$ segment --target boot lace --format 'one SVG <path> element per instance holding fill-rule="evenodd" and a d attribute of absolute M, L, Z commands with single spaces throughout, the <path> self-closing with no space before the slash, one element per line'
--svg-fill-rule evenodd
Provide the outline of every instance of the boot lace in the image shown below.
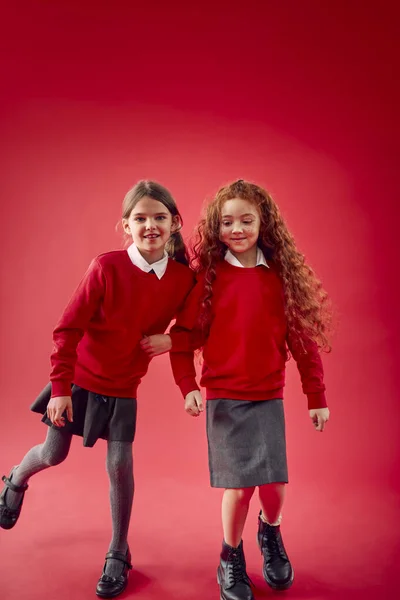
<path fill-rule="evenodd" d="M 246 572 L 244 561 L 242 556 L 239 551 L 235 551 L 230 554 L 228 562 L 228 583 L 230 587 L 240 582 L 250 585 L 251 581 Z"/>

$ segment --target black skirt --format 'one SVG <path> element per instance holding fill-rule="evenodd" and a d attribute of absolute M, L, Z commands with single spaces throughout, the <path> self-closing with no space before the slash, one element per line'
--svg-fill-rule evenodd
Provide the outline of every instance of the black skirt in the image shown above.
<path fill-rule="evenodd" d="M 133 398 L 124 398 L 105 396 L 88 391 L 76 385 L 72 386 L 73 423 L 69 422 L 64 412 L 65 427 L 61 428 L 54 426 L 47 416 L 46 409 L 51 396 L 51 384 L 49 383 L 42 391 L 31 406 L 31 410 L 43 415 L 42 420 L 47 425 L 57 429 L 63 429 L 83 438 L 83 446 L 92 447 L 99 438 L 112 441 L 134 442 L 137 412 L 137 401 Z"/>
<path fill-rule="evenodd" d="M 213 399 L 207 401 L 206 406 L 210 482 L 212 487 L 225 488 L 244 488 L 279 482 L 288 483 L 284 412 L 282 399 L 259 401 L 247 401 L 227 399 Z"/>

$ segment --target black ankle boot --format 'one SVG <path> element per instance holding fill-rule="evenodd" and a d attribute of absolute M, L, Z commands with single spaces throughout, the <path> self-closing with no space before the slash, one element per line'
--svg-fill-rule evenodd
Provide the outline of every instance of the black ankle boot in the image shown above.
<path fill-rule="evenodd" d="M 105 574 L 106 562 L 105 563 L 102 574 L 97 584 L 96 591 L 97 596 L 104 598 L 114 598 L 123 592 L 127 585 L 129 572 L 132 568 L 130 551 L 128 546 L 126 554 L 115 551 L 111 551 L 106 554 L 106 559 L 115 559 L 121 561 L 123 564 L 121 575 L 117 577 L 111 577 Z"/>
<path fill-rule="evenodd" d="M 4 475 L 1 480 L 4 482 L 5 486 L 0 495 L 0 527 L 4 529 L 10 529 L 14 527 L 20 515 L 24 498 L 25 492 L 28 488 L 27 484 L 20 486 L 15 485 L 12 481 L 12 477 L 14 470 L 18 467 L 13 467 L 8 478 Z M 8 488 L 16 493 L 22 493 L 21 499 L 17 508 L 8 508 L 6 500 L 6 495 Z"/>
<path fill-rule="evenodd" d="M 294 577 L 294 573 L 290 562 L 285 550 L 280 530 L 280 526 L 272 526 L 263 522 L 259 515 L 258 524 L 258 544 L 264 559 L 263 571 L 263 575 L 266 582 L 270 587 L 276 590 L 283 590 L 287 589 L 292 585 Z"/>
<path fill-rule="evenodd" d="M 232 547 L 223 542 L 222 551 L 220 557 L 220 564 L 217 571 L 217 580 L 220 586 L 220 600 L 255 600 L 251 588 L 251 583 L 246 571 L 246 566 L 242 540 L 237 548 Z"/>

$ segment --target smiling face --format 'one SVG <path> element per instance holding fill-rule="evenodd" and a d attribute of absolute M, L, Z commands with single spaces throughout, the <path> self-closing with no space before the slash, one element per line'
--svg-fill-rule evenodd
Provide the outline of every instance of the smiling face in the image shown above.
<path fill-rule="evenodd" d="M 173 217 L 168 209 L 163 203 L 146 196 L 136 203 L 128 218 L 122 220 L 124 231 L 132 237 L 133 242 L 147 262 L 150 264 L 159 260 L 163 257 L 165 246 L 172 233 L 176 232 L 180 227 L 180 221 L 178 216 Z"/>
<path fill-rule="evenodd" d="M 220 239 L 228 248 L 235 257 L 242 263 L 255 262 L 257 253 L 257 245 L 260 229 L 260 216 L 257 207 L 252 203 L 246 200 L 239 198 L 234 198 L 223 203 L 221 211 Z"/>

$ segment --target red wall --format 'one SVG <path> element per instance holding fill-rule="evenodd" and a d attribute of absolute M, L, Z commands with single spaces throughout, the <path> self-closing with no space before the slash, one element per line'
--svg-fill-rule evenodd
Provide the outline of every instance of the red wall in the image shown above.
<path fill-rule="evenodd" d="M 398 262 L 398 105 L 398 47 L 395 34 L 397 18 L 389 4 L 374 2 L 297 2 L 231 3 L 119 3 L 59 1 L 55 3 L 23 1 L 5 9 L 2 62 L 1 161 L 1 277 L 0 443 L 2 470 L 45 432 L 27 407 L 47 379 L 52 326 L 93 255 L 121 246 L 115 229 L 124 192 L 139 178 L 154 178 L 172 189 L 184 217 L 186 235 L 197 221 L 202 202 L 222 184 L 237 177 L 252 179 L 270 190 L 281 207 L 301 249 L 318 272 L 338 309 L 339 325 L 332 354 L 325 359 L 328 397 L 333 419 L 323 437 L 312 432 L 295 367 L 289 366 L 286 400 L 290 467 L 294 484 L 324 485 L 333 499 L 345 489 L 365 486 L 366 494 L 392 494 L 400 489 L 394 472 L 400 456 L 397 369 L 399 353 Z M 207 481 L 204 430 L 199 421 L 190 421 L 182 411 L 180 395 L 172 383 L 166 356 L 155 360 L 140 393 L 140 427 L 137 453 L 149 460 L 161 438 L 164 452 L 157 459 L 157 469 L 171 470 L 180 482 Z M 143 477 L 150 471 L 144 459 L 137 467 Z M 189 466 L 187 458 L 189 448 L 196 449 Z"/>

